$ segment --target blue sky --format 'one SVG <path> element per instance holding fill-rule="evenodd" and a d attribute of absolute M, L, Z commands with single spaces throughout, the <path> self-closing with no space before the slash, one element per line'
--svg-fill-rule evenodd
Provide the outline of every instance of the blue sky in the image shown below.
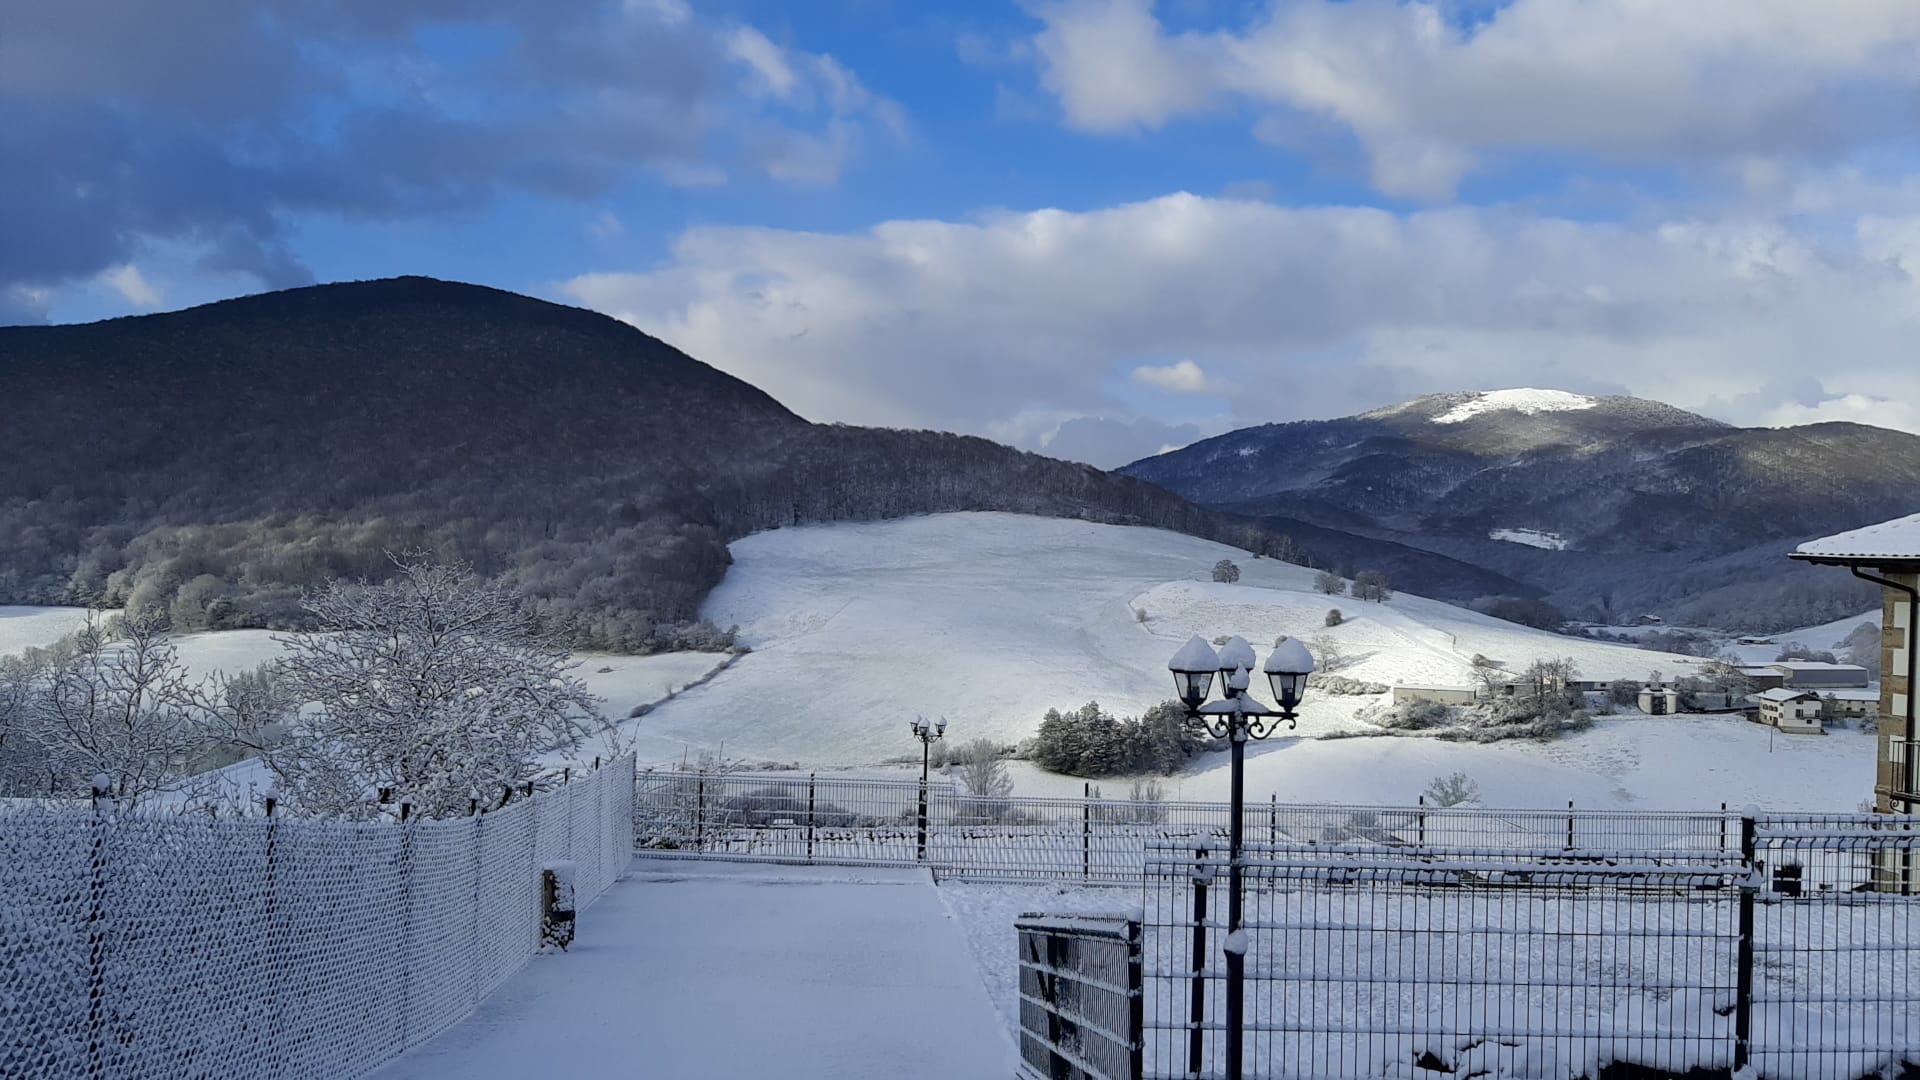
<path fill-rule="evenodd" d="M 416 273 L 485 283 L 609 311 L 761 386 L 814 419 L 965 430 L 1107 466 L 1244 423 L 1348 413 L 1424 392 L 1531 384 L 1649 396 L 1747 424 L 1856 420 L 1920 430 L 1920 379 L 1907 347 L 1920 323 L 1920 185 L 1912 176 L 1920 83 L 1920 6 L 1905 0 L 1708 0 L 1673 6 L 1637 0 L 975 0 L 387 0 L 204 0 L 164 11 L 127 0 L 26 0 L 0 51 L 0 210 L 0 321 L 67 322 L 160 310 L 291 284 Z"/>

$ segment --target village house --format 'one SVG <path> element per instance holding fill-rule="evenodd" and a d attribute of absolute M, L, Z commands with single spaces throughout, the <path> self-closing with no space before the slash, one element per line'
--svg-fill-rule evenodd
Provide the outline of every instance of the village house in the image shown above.
<path fill-rule="evenodd" d="M 1867 688 L 1871 680 L 1870 673 L 1862 666 L 1812 661 L 1781 661 L 1769 665 L 1785 674 L 1784 686 L 1819 691 L 1841 688 Z"/>
<path fill-rule="evenodd" d="M 1882 673 L 1878 703 L 1878 763 L 1874 791 L 1874 808 L 1883 813 L 1913 813 L 1920 804 L 1920 761 L 1908 749 L 1916 733 L 1913 687 L 1920 650 L 1914 649 L 1913 631 L 1920 618 L 1920 513 L 1802 544 L 1790 557 L 1811 564 L 1843 567 L 1862 579 L 1882 586 Z M 1912 877 L 1910 868 L 1902 876 Z"/>
<path fill-rule="evenodd" d="M 1820 696 L 1810 691 L 1781 687 L 1777 687 L 1762 692 L 1756 696 L 1759 702 L 1759 722 L 1778 728 L 1782 733 L 1804 734 L 1822 734 Z"/>

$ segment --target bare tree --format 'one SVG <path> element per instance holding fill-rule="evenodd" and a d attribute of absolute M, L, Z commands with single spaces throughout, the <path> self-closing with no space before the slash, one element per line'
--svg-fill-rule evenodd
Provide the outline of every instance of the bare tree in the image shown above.
<path fill-rule="evenodd" d="M 1351 593 L 1356 599 L 1384 602 L 1390 600 L 1393 595 L 1388 577 L 1383 572 L 1370 570 L 1358 573 L 1353 580 Z"/>
<path fill-rule="evenodd" d="M 1481 794 L 1477 782 L 1464 772 L 1455 772 L 1449 775 L 1434 777 L 1423 793 L 1427 801 L 1442 807 L 1469 805 L 1477 802 Z"/>
<path fill-rule="evenodd" d="M 1500 663 L 1481 654 L 1477 654 L 1472 658 L 1471 665 L 1472 679 L 1483 697 L 1491 698 L 1497 694 L 1510 680 Z"/>
<path fill-rule="evenodd" d="M 463 814 L 474 797 L 487 798 L 542 777 L 541 753 L 572 748 L 590 733 L 599 704 L 577 677 L 566 646 L 531 621 L 517 592 L 478 580 L 465 565 L 432 564 L 419 557 L 395 557 L 398 574 L 382 584 L 332 582 L 302 600 L 318 632 L 279 639 L 284 652 L 275 669 L 287 697 L 305 709 L 282 740 L 261 742 L 262 757 L 278 778 L 285 798 L 304 812 L 322 816 L 365 817 L 377 813 L 371 794 L 386 787 L 427 817 Z"/>
<path fill-rule="evenodd" d="M 23 729 L 13 737 L 23 737 L 38 750 L 51 786 L 74 792 L 89 790 L 93 778 L 104 774 L 113 797 L 130 803 L 155 792 L 182 777 L 207 743 L 207 726 L 195 692 L 170 640 L 164 615 L 138 612 L 110 622 L 93 614 L 61 649 L 52 652 L 8 694 L 19 695 L 12 709 Z"/>
<path fill-rule="evenodd" d="M 1240 577 L 1240 571 L 1236 564 L 1229 559 L 1221 559 L 1214 566 L 1212 572 L 1212 581 L 1226 583 L 1236 583 Z"/>
<path fill-rule="evenodd" d="M 1000 747 L 988 738 L 978 738 L 964 745 L 957 755 L 959 782 L 970 797 L 990 799 L 1004 799 L 1012 794 L 1014 783 L 1001 754 Z"/>
<path fill-rule="evenodd" d="M 1347 583 L 1340 575 L 1329 570 L 1320 570 L 1314 576 L 1313 583 L 1316 590 L 1327 595 L 1344 595 L 1347 589 Z"/>
<path fill-rule="evenodd" d="M 1330 673 L 1339 669 L 1345 661 L 1344 653 L 1339 643 L 1329 635 L 1321 633 L 1308 640 L 1307 645 L 1314 659 L 1316 671 L 1323 673 Z"/>

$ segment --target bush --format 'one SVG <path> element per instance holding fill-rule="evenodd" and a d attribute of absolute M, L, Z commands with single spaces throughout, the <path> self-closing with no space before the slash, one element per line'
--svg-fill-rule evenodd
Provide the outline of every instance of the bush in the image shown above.
<path fill-rule="evenodd" d="M 1339 609 L 1335 608 L 1330 610 L 1326 613 L 1324 624 L 1327 627 L 1335 627 L 1341 625 L 1345 620 L 1343 613 Z"/>
<path fill-rule="evenodd" d="M 1477 782 L 1463 772 L 1455 772 L 1449 775 L 1435 777 L 1422 794 L 1429 803 L 1443 807 L 1451 807 L 1471 804 L 1479 800 L 1480 792 Z"/>
<path fill-rule="evenodd" d="M 1240 577 L 1240 571 L 1236 564 L 1228 559 L 1222 559 L 1212 568 L 1212 580 L 1221 583 L 1236 583 Z"/>

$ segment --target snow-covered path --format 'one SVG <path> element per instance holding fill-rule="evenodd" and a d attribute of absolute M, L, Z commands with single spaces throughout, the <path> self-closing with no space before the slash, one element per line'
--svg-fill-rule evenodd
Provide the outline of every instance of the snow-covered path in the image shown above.
<path fill-rule="evenodd" d="M 958 924 L 924 871 L 786 867 L 642 860 L 581 917 L 578 939 L 569 953 L 541 956 L 465 1020 L 419 1049 L 371 1075 L 378 1080 L 523 1080 L 529 1076 L 832 1080 L 914 1077 L 918 1080 L 975 1080 L 1014 1074 L 1014 1050 Z"/>

